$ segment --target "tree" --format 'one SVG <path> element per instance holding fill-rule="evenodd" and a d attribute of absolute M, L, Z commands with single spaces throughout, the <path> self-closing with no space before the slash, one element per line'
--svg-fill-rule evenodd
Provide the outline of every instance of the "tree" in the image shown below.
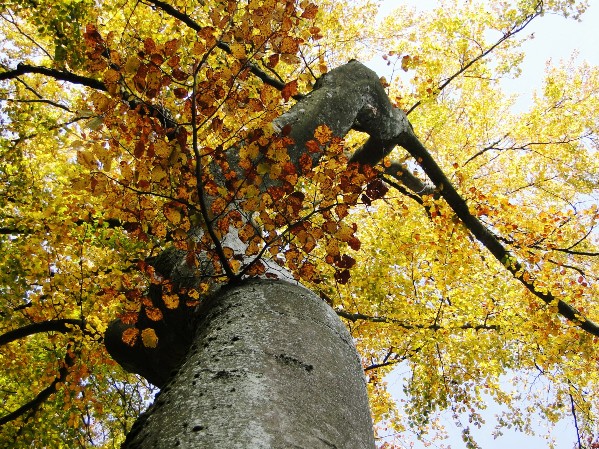
<path fill-rule="evenodd" d="M 421 436 L 438 430 L 435 413 L 450 408 L 458 425 L 465 419 L 477 427 L 487 394 L 508 407 L 498 425 L 527 431 L 537 415 L 554 422 L 569 414 L 575 419 L 579 445 L 596 437 L 597 335 L 595 304 L 597 256 L 596 224 L 598 69 L 587 66 L 552 67 L 531 111 L 517 116 L 509 112 L 510 100 L 501 94 L 497 80 L 518 71 L 519 47 L 528 24 L 546 13 L 581 14 L 585 7 L 566 1 L 447 5 L 428 15 L 402 9 L 375 27 L 375 6 L 369 2 L 269 0 L 196 2 L 45 1 L 14 0 L 0 6 L 4 46 L 1 72 L 1 271 L 2 443 L 14 447 L 114 447 L 129 433 L 125 447 L 217 446 L 225 441 L 235 448 L 254 438 L 253 447 L 286 447 L 293 443 L 317 447 L 373 447 L 362 372 L 351 342 L 359 349 L 378 438 L 411 427 Z M 386 391 L 383 376 L 401 362 L 411 368 L 406 409 L 398 410 Z M 384 48 L 384 59 L 407 75 L 386 82 L 361 63 L 373 48 Z M 118 364 L 163 389 L 152 407 L 131 426 L 146 405 L 153 387 L 114 364 Z M 519 394 L 505 390 L 501 379 L 513 371 Z M 468 424 L 462 436 L 474 448 Z M 545 381 L 548 391 L 530 387 Z M 335 314 L 347 323 L 348 335 Z"/>

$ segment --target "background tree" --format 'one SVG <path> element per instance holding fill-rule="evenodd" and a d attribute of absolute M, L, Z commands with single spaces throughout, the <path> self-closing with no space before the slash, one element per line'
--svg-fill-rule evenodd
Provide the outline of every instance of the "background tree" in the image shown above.
<path fill-rule="evenodd" d="M 0 5 L 4 45 L 0 75 L 2 104 L 0 231 L 2 406 L 0 442 L 11 447 L 112 446 L 121 441 L 147 402 L 152 388 L 120 369 L 106 353 L 103 337 L 109 322 L 118 316 L 124 366 L 143 371 L 135 356 L 170 342 L 163 328 L 189 317 L 210 291 L 245 277 L 277 274 L 275 263 L 327 300 L 346 321 L 361 353 L 379 436 L 411 427 L 420 435 L 436 430 L 435 413 L 446 408 L 480 426 L 485 393 L 508 407 L 498 425 L 530 431 L 531 419 L 540 414 L 553 422 L 568 414 L 574 417 L 580 444 L 596 435 L 597 354 L 595 350 L 596 224 L 598 69 L 589 66 L 552 68 L 531 110 L 516 116 L 509 111 L 512 100 L 499 92 L 498 79 L 517 72 L 525 27 L 544 13 L 578 14 L 585 8 L 570 1 L 448 4 L 427 15 L 401 8 L 379 25 L 374 24 L 376 5 L 370 2 L 318 1 L 179 2 L 52 1 L 43 3 L 15 0 Z M 401 411 L 390 400 L 383 379 L 394 364 L 407 362 L 412 374 L 404 388 L 410 400 Z M 382 48 L 388 62 L 409 75 L 374 84 L 371 73 L 350 58 L 365 60 Z M 500 380 L 514 369 L 518 394 L 505 391 Z M 317 99 L 330 94 L 334 105 L 350 105 L 333 111 Z M 157 385 L 164 383 L 164 374 L 143 373 Z M 360 101 L 376 108 L 351 108 Z M 462 436 L 473 445 L 467 425 Z"/>

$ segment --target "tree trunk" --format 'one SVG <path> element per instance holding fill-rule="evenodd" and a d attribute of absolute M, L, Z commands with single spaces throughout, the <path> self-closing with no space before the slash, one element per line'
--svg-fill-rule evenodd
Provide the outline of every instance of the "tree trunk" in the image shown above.
<path fill-rule="evenodd" d="M 374 439 L 363 370 L 350 334 L 331 308 L 313 293 L 303 287 L 278 280 L 253 280 L 226 289 L 206 302 L 201 311 L 196 335 L 183 365 L 171 378 L 148 411 L 140 417 L 127 437 L 124 448 L 215 448 L 304 448 L 309 449 L 328 448 L 348 449 L 375 448 Z"/>

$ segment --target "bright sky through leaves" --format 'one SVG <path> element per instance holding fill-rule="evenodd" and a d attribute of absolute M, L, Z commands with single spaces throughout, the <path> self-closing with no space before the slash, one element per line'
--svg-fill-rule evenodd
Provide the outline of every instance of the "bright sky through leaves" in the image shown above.
<path fill-rule="evenodd" d="M 591 3 L 580 21 L 565 18 L 555 15 L 548 15 L 541 20 L 532 24 L 528 32 L 535 37 L 524 44 L 525 57 L 521 65 L 521 74 L 514 79 L 505 78 L 501 83 L 505 91 L 518 96 L 514 110 L 525 110 L 531 106 L 533 91 L 537 90 L 539 81 L 545 76 L 547 64 L 554 65 L 573 58 L 579 62 L 585 61 L 593 65 L 599 65 L 599 31 L 596 26 L 599 21 L 599 5 Z M 489 408 L 484 414 L 488 423 L 480 430 L 473 429 L 477 441 L 484 449 L 498 449 L 508 447 L 521 447 L 525 446 L 529 449 L 544 449 L 549 445 L 544 435 L 548 432 L 558 448 L 571 447 L 575 445 L 576 433 L 571 417 L 554 424 L 540 421 L 534 432 L 540 436 L 523 435 L 522 433 L 505 430 L 500 438 L 493 438 L 492 432 L 496 422 L 495 415 L 501 412 L 501 407 L 489 399 Z M 399 401 L 404 401 L 406 396 L 402 394 L 403 385 L 409 375 L 409 369 L 399 366 L 388 378 L 390 390 Z M 460 432 L 448 411 L 441 419 L 450 436 L 445 442 L 453 447 L 462 447 L 463 443 Z M 401 2 L 403 6 L 424 10 L 431 9 L 439 3 L 435 0 L 426 1 Z M 380 57 L 374 57 L 369 65 L 383 75 L 390 76 L 389 68 Z M 383 0 L 381 4 L 380 17 L 384 17 L 398 7 L 398 2 L 393 0 Z M 413 448 L 440 447 L 441 443 L 430 446 L 415 439 Z M 506 379 L 504 386 L 509 389 L 509 383 Z"/>

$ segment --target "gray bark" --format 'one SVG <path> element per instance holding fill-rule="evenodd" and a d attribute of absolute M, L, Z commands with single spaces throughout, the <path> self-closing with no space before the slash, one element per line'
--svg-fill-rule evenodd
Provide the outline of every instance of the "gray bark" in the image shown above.
<path fill-rule="evenodd" d="M 352 156 L 352 162 L 374 165 L 378 162 L 409 135 L 413 135 L 412 128 L 404 112 L 392 105 L 376 73 L 357 61 L 354 60 L 331 71 L 318 80 L 313 91 L 275 121 L 275 126 L 282 130 L 288 124 L 291 128 L 290 136 L 295 142 L 288 149 L 290 159 L 297 164 L 302 154 L 306 152 L 305 143 L 313 138 L 315 129 L 320 125 L 327 125 L 336 136 L 343 137 L 352 129 L 363 131 L 370 136 L 367 142 Z M 315 163 L 320 155 L 316 154 L 313 158 Z"/>
<path fill-rule="evenodd" d="M 120 339 L 123 326 L 118 320 L 109 327 L 106 336 L 106 346 L 116 360 L 128 370 L 139 373 L 164 389 L 152 408 L 140 419 L 128 437 L 125 448 L 201 447 L 206 448 L 370 448 L 374 447 L 373 432 L 362 369 L 350 336 L 333 311 L 317 297 L 304 288 L 280 281 L 257 281 L 215 294 L 198 316 L 203 317 L 191 347 L 185 336 L 173 338 L 189 325 L 184 316 L 169 314 L 171 318 L 159 332 L 158 348 L 127 347 Z M 375 164 L 396 145 L 414 133 L 404 113 L 391 104 L 376 74 L 358 62 L 353 61 L 332 71 L 319 80 L 313 91 L 275 121 L 274 127 L 294 140 L 287 148 L 291 161 L 297 164 L 318 125 L 327 125 L 335 136 L 342 137 L 352 128 L 369 133 L 369 140 L 352 156 L 352 163 Z M 177 285 L 195 276 L 182 275 L 176 268 L 183 265 L 169 256 L 152 262 L 160 273 Z M 184 353 L 188 359 L 167 384 L 170 371 L 178 369 Z M 260 188 L 265 190 L 279 181 L 265 179 Z M 243 245 L 227 244 L 232 248 L 239 246 L 238 256 L 243 259 Z M 316 165 L 321 154 L 312 154 L 313 161 Z M 158 293 L 152 300 L 156 305 L 160 304 Z"/>
<path fill-rule="evenodd" d="M 350 129 L 358 129 L 369 134 L 371 138 L 352 156 L 352 162 L 364 164 L 374 164 L 387 154 L 399 141 L 413 135 L 412 129 L 403 111 L 393 107 L 375 72 L 355 60 L 333 70 L 318 80 L 314 90 L 304 97 L 288 111 L 277 118 L 274 124 L 275 128 L 287 132 L 294 142 L 287 148 L 291 162 L 299 166 L 299 159 L 306 151 L 306 143 L 313 138 L 316 128 L 321 125 L 327 125 L 336 137 L 344 137 Z M 122 331 L 132 325 L 126 325 L 117 320 L 109 326 L 105 339 L 106 347 L 115 360 L 128 370 L 140 374 L 160 388 L 168 378 L 170 372 L 178 366 L 189 345 L 189 324 L 184 313 L 163 308 L 159 291 L 149 293 L 154 307 L 161 308 L 166 320 L 158 325 L 147 320 L 142 312 L 140 320 L 135 326 L 140 329 L 151 327 L 156 329 L 159 339 L 158 348 L 146 348 L 139 342 L 132 348 L 121 341 Z M 185 262 L 185 252 L 168 250 L 150 262 L 158 272 L 178 286 L 191 287 L 207 274 L 190 270 Z M 238 257 L 244 261 L 245 245 L 238 241 L 236 231 L 232 230 L 220 243 L 235 250 Z M 236 154 L 230 153 L 230 165 L 237 168 L 241 180 L 244 176 L 243 170 L 235 163 Z M 264 190 L 280 181 L 265 178 L 260 188 Z M 315 165 L 322 155 L 316 152 L 312 157 Z"/>
<path fill-rule="evenodd" d="M 239 286 L 225 289 L 204 304 L 197 332 L 185 362 L 160 393 L 154 404 L 138 421 L 128 436 L 123 448 L 215 448 L 304 448 L 309 449 L 328 448 L 349 449 L 374 448 L 374 439 L 362 367 L 349 332 L 331 308 L 313 293 L 303 287 L 276 280 L 253 280 Z"/>
<path fill-rule="evenodd" d="M 159 333 L 158 348 L 126 347 L 120 339 L 123 325 L 117 321 L 110 326 L 106 335 L 107 348 L 125 369 L 139 373 L 164 388 L 156 402 L 136 423 L 123 448 L 207 448 L 374 448 L 373 432 L 362 368 L 351 337 L 332 309 L 312 293 L 302 287 L 279 281 L 254 280 L 250 283 L 216 293 L 195 316 L 202 320 L 197 326 L 188 326 L 184 316 L 173 314 L 170 322 Z M 314 90 L 276 120 L 273 126 L 294 140 L 287 148 L 291 161 L 297 164 L 318 125 L 327 125 L 337 137 L 343 137 L 352 128 L 369 133 L 369 140 L 353 155 L 352 162 L 374 164 L 387 154 L 399 140 L 413 132 L 404 112 L 393 107 L 374 72 L 355 60 L 332 71 L 319 80 Z M 177 272 L 178 258 L 168 256 L 152 262 L 159 272 L 176 284 L 194 278 Z M 198 330 L 190 346 L 185 336 L 179 337 L 180 327 Z M 265 190 L 279 181 L 266 179 L 261 188 Z M 232 248 L 239 246 L 238 256 L 243 257 L 243 245 L 227 245 Z M 158 306 L 160 291 L 151 299 Z M 321 154 L 313 154 L 313 161 L 316 165 Z M 168 382 L 169 372 L 178 369 Z M 180 367 L 181 357 L 186 357 L 185 363 Z M 236 166 L 234 156 L 230 166 Z"/>

